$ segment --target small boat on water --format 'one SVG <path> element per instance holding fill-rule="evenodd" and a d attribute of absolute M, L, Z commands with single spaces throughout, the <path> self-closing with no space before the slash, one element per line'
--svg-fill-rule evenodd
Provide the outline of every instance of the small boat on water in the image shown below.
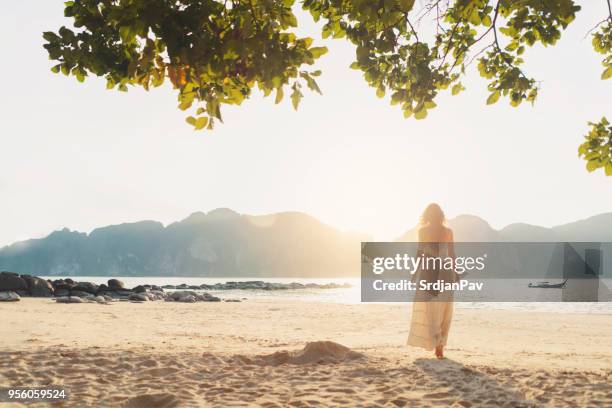
<path fill-rule="evenodd" d="M 551 283 L 547 281 L 542 282 L 530 283 L 528 285 L 529 288 L 563 288 L 565 287 L 568 280 L 567 278 L 566 280 L 561 283 Z"/>

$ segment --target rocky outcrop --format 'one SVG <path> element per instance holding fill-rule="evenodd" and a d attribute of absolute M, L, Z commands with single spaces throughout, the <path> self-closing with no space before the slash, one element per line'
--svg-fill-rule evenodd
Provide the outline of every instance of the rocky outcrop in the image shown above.
<path fill-rule="evenodd" d="M 16 273 L 3 271 L 5 272 L 0 272 L 0 291 L 12 291 L 16 292 L 21 291 L 27 291 L 28 287 L 26 281 Z"/>
<path fill-rule="evenodd" d="M 62 289 L 69 290 L 73 287 L 75 286 L 75 282 L 71 279 L 59 279 L 57 280 L 53 280 L 51 283 L 53 286 L 55 290 Z"/>
<path fill-rule="evenodd" d="M 83 292 L 95 295 L 97 294 L 99 290 L 99 286 L 93 283 L 89 282 L 76 282 L 75 286 L 71 288 L 74 292 L 74 290 Z"/>
<path fill-rule="evenodd" d="M 0 302 L 11 302 L 18 301 L 20 300 L 20 296 L 16 293 L 12 291 L 0 291 Z"/>
<path fill-rule="evenodd" d="M 154 285 L 139 285 L 131 289 L 125 287 L 124 283 L 116 279 L 109 279 L 106 284 L 97 284 L 85 281 L 78 281 L 68 278 L 50 281 L 36 276 L 22 275 L 10 272 L 0 272 L 0 291 L 2 297 L 1 301 L 15 301 L 24 296 L 41 297 L 54 297 L 58 303 L 83 303 L 88 302 L 107 303 L 115 301 L 129 301 L 133 302 L 162 301 L 187 303 L 200 302 L 220 302 L 220 298 L 204 291 L 209 290 L 293 290 L 309 288 L 317 288 L 322 289 L 348 287 L 348 284 L 339 285 L 334 283 L 324 284 L 279 283 L 259 281 L 232 281 L 210 285 L 206 284 L 198 285 L 188 285 L 184 283 L 179 285 L 166 285 L 162 287 Z M 239 302 L 239 299 L 224 299 L 229 302 Z"/>
<path fill-rule="evenodd" d="M 132 301 L 148 301 L 149 299 L 146 293 L 132 293 L 129 297 L 128 299 Z"/>
<path fill-rule="evenodd" d="M 70 296 L 71 294 L 71 293 L 70 289 L 56 289 L 54 295 L 57 297 L 61 297 Z"/>
<path fill-rule="evenodd" d="M 108 283 L 108 286 L 111 290 L 122 289 L 125 287 L 123 282 L 117 279 L 109 279 L 107 283 Z"/>
<path fill-rule="evenodd" d="M 73 289 L 71 290 L 70 291 L 69 296 L 76 297 L 87 298 L 91 298 L 95 297 L 95 294 L 93 294 L 86 292 L 78 290 Z"/>
<path fill-rule="evenodd" d="M 55 298 L 56 302 L 59 303 L 86 303 L 87 301 L 88 300 L 80 297 L 75 297 L 67 296 L 65 297 L 59 297 Z"/>
<path fill-rule="evenodd" d="M 166 299 L 166 301 L 172 301 L 188 303 L 197 302 L 199 301 L 216 302 L 220 301 L 221 299 L 210 294 L 205 292 L 183 291 L 175 291 L 170 294 Z"/>
<path fill-rule="evenodd" d="M 203 290 L 284 290 L 307 289 L 326 289 L 349 288 L 350 284 L 346 283 L 342 284 L 333 283 L 323 284 L 310 283 L 306 284 L 302 284 L 297 282 L 285 283 L 280 283 L 260 281 L 230 281 L 223 283 L 219 283 L 211 285 L 205 284 L 194 287 Z M 177 289 L 183 289 L 184 284 L 175 287 Z"/>
<path fill-rule="evenodd" d="M 51 283 L 46 280 L 41 278 L 28 275 L 21 275 L 21 277 L 27 284 L 27 289 L 29 293 L 29 296 L 36 297 L 48 297 L 54 295 L 54 288 Z"/>

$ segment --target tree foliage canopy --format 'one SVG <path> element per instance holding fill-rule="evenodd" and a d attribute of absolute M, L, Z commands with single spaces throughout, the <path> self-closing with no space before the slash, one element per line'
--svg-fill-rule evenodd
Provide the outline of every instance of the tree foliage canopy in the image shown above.
<path fill-rule="evenodd" d="M 126 91 L 128 86 L 157 87 L 167 78 L 178 91 L 179 108 L 185 110 L 194 107 L 195 113 L 186 120 L 197 129 L 212 128 L 215 120 L 222 121 L 221 104 L 242 104 L 256 86 L 267 96 L 273 93 L 278 104 L 289 91 L 292 105 L 297 109 L 305 88 L 321 93 L 315 78 L 322 72 L 310 68 L 328 48 L 313 46 L 313 38 L 298 38 L 291 30 L 299 23 L 292 10 L 294 0 L 75 0 L 65 3 L 65 16 L 73 19 L 73 28 L 61 27 L 58 31 L 43 33 L 50 59 L 58 61 L 51 70 L 74 76 L 81 82 L 89 75 L 105 76 L 108 88 Z M 300 0 L 300 4 L 315 20 L 323 23 L 322 37 L 345 38 L 356 46 L 356 56 L 350 67 L 361 71 L 367 83 L 376 89 L 377 96 L 390 95 L 391 103 L 400 107 L 406 117 L 425 118 L 428 111 L 436 106 L 435 99 L 440 92 L 449 91 L 454 95 L 465 89 L 461 82 L 472 62 L 476 62 L 478 71 L 488 82 L 488 105 L 504 97 L 513 106 L 536 101 L 539 83 L 523 70 L 523 54 L 526 48 L 537 44 L 554 45 L 581 8 L 572 0 L 427 0 L 416 6 L 414 0 Z M 607 2 L 610 14 L 592 30 L 594 50 L 604 56 L 602 80 L 612 77 L 612 11 L 609 0 L 602 0 Z M 589 161 L 589 169 L 608 166 L 612 157 L 610 141 L 602 141 L 602 130 L 597 127 L 596 137 L 604 148 L 586 150 L 582 146 L 579 154 Z M 610 128 L 603 124 L 603 137 L 610 137 Z M 422 22 L 433 18 L 433 25 L 427 26 Z"/>
<path fill-rule="evenodd" d="M 612 160 L 609 159 L 612 157 L 612 126 L 605 117 L 599 122 L 595 123 L 589 122 L 590 129 L 589 133 L 585 136 L 586 141 L 579 146 L 579 155 L 587 161 L 587 170 L 591 172 L 599 168 L 603 168 L 607 176 L 612 176 Z"/>

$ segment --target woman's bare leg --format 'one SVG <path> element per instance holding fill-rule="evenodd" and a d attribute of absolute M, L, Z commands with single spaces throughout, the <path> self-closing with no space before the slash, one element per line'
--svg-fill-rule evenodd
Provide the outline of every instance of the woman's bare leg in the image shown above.
<path fill-rule="evenodd" d="M 444 358 L 443 351 L 443 346 L 441 345 L 439 346 L 437 346 L 435 350 L 435 354 L 438 359 L 440 359 Z"/>

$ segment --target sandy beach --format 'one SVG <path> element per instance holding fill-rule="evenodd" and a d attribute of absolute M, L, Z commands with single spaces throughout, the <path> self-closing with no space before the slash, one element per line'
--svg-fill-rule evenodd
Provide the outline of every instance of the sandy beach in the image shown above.
<path fill-rule="evenodd" d="M 217 303 L 117 302 L 110 304 L 56 304 L 50 299 L 23 298 L 20 302 L 0 305 L 0 386 L 59 386 L 67 389 L 71 399 L 59 406 L 138 407 L 209 406 L 380 406 L 601 406 L 612 404 L 612 316 L 456 309 L 445 360 L 434 360 L 430 352 L 405 346 L 410 320 L 410 305 L 388 304 L 349 305 L 279 300 L 248 300 L 238 303 Z"/>

